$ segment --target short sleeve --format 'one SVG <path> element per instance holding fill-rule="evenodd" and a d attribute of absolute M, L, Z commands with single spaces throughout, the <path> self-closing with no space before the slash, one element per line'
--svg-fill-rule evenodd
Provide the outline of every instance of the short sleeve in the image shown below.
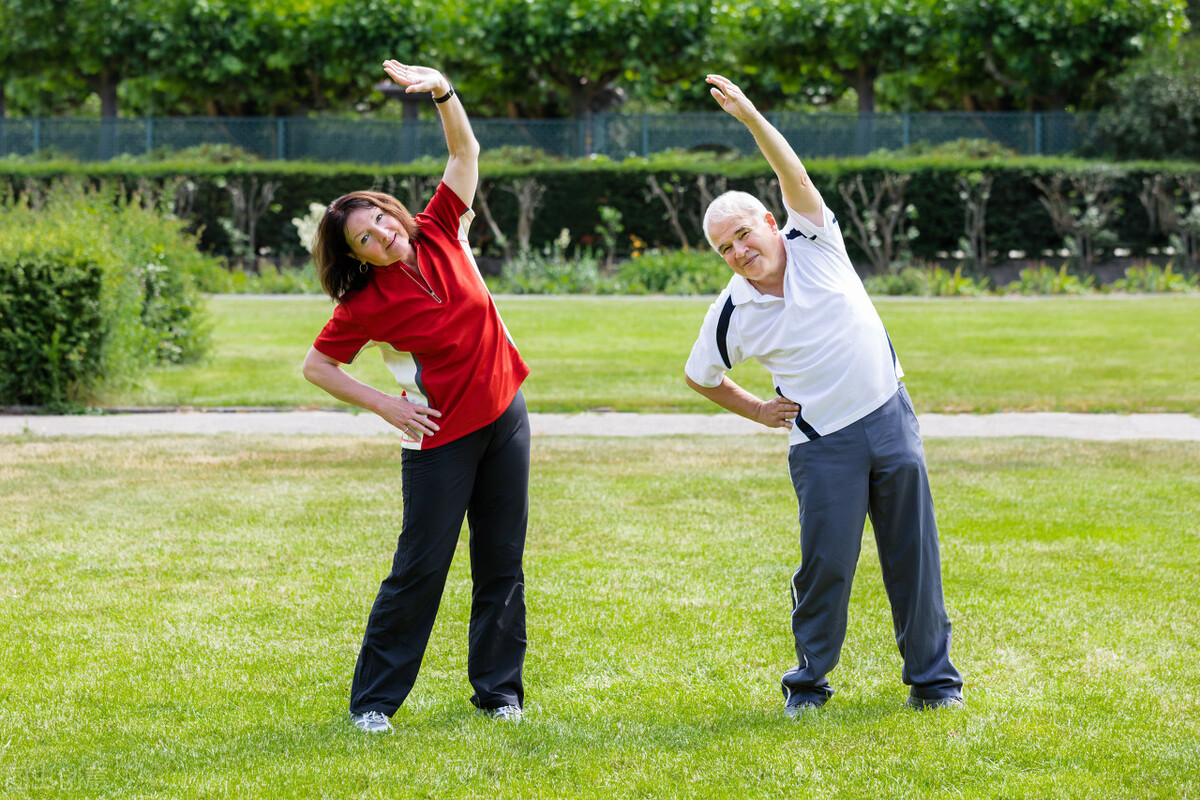
<path fill-rule="evenodd" d="M 685 373 L 694 383 L 710 388 L 720 385 L 726 372 L 735 365 L 744 361 L 733 324 L 733 315 L 736 310 L 728 288 L 709 308 L 696 341 L 693 346 L 685 367 Z"/>
<path fill-rule="evenodd" d="M 371 339 L 360 325 L 356 323 L 345 304 L 340 303 L 335 306 L 333 314 L 314 342 L 313 347 L 323 354 L 344 364 L 350 364 L 358 354 L 371 343 Z"/>
<path fill-rule="evenodd" d="M 442 181 L 438 186 L 433 197 L 421 215 L 420 224 L 434 223 L 453 239 L 466 239 L 466 229 L 474 215 L 458 195 Z"/>

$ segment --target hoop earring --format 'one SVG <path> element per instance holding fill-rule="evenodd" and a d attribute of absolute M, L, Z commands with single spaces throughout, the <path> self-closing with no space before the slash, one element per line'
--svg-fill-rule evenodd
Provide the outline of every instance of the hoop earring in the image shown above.
<path fill-rule="evenodd" d="M 364 274 L 364 275 L 368 272 L 368 268 L 365 262 L 359 262 L 359 270 L 360 274 Z"/>

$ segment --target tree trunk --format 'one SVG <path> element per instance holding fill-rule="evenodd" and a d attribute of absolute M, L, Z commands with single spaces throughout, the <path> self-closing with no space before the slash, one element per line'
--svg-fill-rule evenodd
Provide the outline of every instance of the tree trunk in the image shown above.
<path fill-rule="evenodd" d="M 113 158 L 117 152 L 117 133 L 118 101 L 117 90 L 121 79 L 120 75 L 106 68 L 90 82 L 93 89 L 99 96 L 101 103 L 100 155 L 101 161 Z"/>
<path fill-rule="evenodd" d="M 856 155 L 865 155 L 875 149 L 875 80 L 878 74 L 877 68 L 870 64 L 862 64 L 854 71 L 843 74 L 856 89 L 858 96 L 858 121 L 856 141 Z"/>
<path fill-rule="evenodd" d="M 858 94 L 858 113 L 875 113 L 875 82 L 878 72 L 873 68 L 862 64 L 853 76 L 852 81 Z"/>
<path fill-rule="evenodd" d="M 106 67 L 92 82 L 93 88 L 99 96 L 101 103 L 101 117 L 118 117 L 118 96 L 117 91 L 121 77 Z"/>
<path fill-rule="evenodd" d="M 571 92 L 572 117 L 577 120 L 581 120 L 585 118 L 591 97 L 591 93 L 585 79 L 579 79 L 572 85 Z"/>

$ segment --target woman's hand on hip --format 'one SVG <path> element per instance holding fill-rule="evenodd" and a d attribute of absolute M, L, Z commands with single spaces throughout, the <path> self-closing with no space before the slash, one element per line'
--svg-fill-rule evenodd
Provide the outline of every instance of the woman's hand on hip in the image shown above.
<path fill-rule="evenodd" d="M 375 411 L 379 416 L 398 429 L 407 433 L 428 436 L 435 434 L 441 427 L 433 420 L 442 416 L 441 412 L 427 406 L 411 402 L 404 396 L 385 395 L 385 399 Z"/>

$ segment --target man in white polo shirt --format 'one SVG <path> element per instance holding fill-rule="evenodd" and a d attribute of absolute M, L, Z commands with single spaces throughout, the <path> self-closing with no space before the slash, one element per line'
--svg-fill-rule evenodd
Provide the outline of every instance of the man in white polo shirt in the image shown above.
<path fill-rule="evenodd" d="M 711 203 L 704 220 L 705 235 L 735 274 L 709 310 L 685 368 L 688 385 L 722 407 L 770 427 L 789 428 L 789 469 L 798 500 L 801 531 L 801 566 L 792 578 L 792 624 L 798 662 L 782 679 L 786 713 L 793 717 L 824 704 L 834 692 L 826 675 L 836 666 L 845 636 L 850 592 L 867 515 L 872 522 L 903 665 L 902 679 L 909 687 L 908 705 L 918 709 L 961 706 L 963 680 L 949 658 L 951 626 L 944 607 L 936 523 L 917 420 L 901 378 L 903 373 L 882 323 L 848 257 L 840 228 L 791 146 L 729 79 L 709 74 L 710 92 L 724 110 L 746 125 L 779 180 L 787 217 L 782 226 L 757 198 L 742 192 L 726 192 Z M 777 396 L 764 402 L 730 380 L 725 371 L 752 357 L 771 373 Z"/>

